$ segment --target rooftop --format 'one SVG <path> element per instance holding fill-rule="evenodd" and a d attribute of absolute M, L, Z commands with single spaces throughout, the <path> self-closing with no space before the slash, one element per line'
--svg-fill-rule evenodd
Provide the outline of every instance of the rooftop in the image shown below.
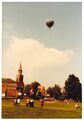
<path fill-rule="evenodd" d="M 12 82 L 14 83 L 17 82 L 9 78 L 2 78 L 2 82 Z"/>

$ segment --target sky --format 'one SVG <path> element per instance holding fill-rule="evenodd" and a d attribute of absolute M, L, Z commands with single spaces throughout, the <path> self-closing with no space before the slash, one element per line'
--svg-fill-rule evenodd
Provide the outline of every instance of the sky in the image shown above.
<path fill-rule="evenodd" d="M 21 61 L 23 70 L 24 80 L 25 84 L 30 83 L 34 81 L 37 81 L 46 87 L 46 88 L 50 86 L 54 86 L 54 84 L 57 84 L 63 87 L 65 82 L 70 74 L 75 74 L 75 76 L 79 77 L 81 83 L 82 81 L 82 29 L 82 6 L 81 2 L 43 2 L 11 2 L 3 2 L 2 9 L 2 39 L 3 44 L 2 45 L 3 49 L 2 60 L 3 65 L 2 66 L 2 76 L 5 78 L 11 78 L 15 80 L 16 80 L 16 75 L 19 68 L 20 61 Z M 45 22 L 50 19 L 50 20 L 54 20 L 54 26 L 50 29 L 46 26 Z"/>

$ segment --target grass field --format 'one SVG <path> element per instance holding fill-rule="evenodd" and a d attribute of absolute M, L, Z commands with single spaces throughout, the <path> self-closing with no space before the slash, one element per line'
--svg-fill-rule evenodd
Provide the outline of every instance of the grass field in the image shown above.
<path fill-rule="evenodd" d="M 5 100 L 5 98 L 2 102 L 2 118 L 81 118 L 82 116 L 82 104 L 80 103 L 78 103 L 80 105 L 81 109 L 80 108 L 78 109 L 75 108 L 75 103 L 76 105 L 75 101 L 74 103 L 69 103 L 67 104 L 64 102 L 57 101 L 53 102 L 45 102 L 45 104 L 43 108 L 41 108 L 40 103 L 41 102 L 36 100 L 35 102 L 35 106 L 34 108 L 26 107 L 26 102 L 25 98 L 24 100 L 21 100 L 21 102 L 20 106 L 14 106 L 13 104 L 13 100 Z"/>

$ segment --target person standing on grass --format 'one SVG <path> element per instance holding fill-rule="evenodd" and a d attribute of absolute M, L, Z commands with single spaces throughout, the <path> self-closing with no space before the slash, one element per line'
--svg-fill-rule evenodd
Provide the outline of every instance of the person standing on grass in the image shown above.
<path fill-rule="evenodd" d="M 80 107 L 76 102 L 75 108 L 80 108 Z"/>
<path fill-rule="evenodd" d="M 17 99 L 14 100 L 14 105 L 17 105 Z"/>
<path fill-rule="evenodd" d="M 17 104 L 20 105 L 20 99 L 18 97 L 17 102 Z"/>
<path fill-rule="evenodd" d="M 29 105 L 30 107 L 34 107 L 34 100 L 32 99 L 29 100 Z"/>
<path fill-rule="evenodd" d="M 26 101 L 26 106 L 30 106 L 29 105 L 30 100 L 28 98 Z"/>
<path fill-rule="evenodd" d="M 43 108 L 44 104 L 44 99 L 41 99 L 41 108 Z"/>

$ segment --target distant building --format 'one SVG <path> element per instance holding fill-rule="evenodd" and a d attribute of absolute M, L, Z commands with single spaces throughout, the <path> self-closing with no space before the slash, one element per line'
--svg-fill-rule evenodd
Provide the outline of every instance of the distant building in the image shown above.
<path fill-rule="evenodd" d="M 13 80 L 9 78 L 2 78 L 2 96 L 5 97 L 9 96 L 10 97 L 16 97 L 17 95 L 17 85 L 16 81 Z"/>
<path fill-rule="evenodd" d="M 17 97 L 19 93 L 20 95 L 20 93 L 23 94 L 24 86 L 23 78 L 22 71 L 22 65 L 20 62 L 20 66 L 18 71 L 18 75 L 16 77 L 16 81 L 13 80 L 9 78 L 2 78 L 2 96 L 4 97 L 8 97 L 6 96 L 11 97 Z"/>

